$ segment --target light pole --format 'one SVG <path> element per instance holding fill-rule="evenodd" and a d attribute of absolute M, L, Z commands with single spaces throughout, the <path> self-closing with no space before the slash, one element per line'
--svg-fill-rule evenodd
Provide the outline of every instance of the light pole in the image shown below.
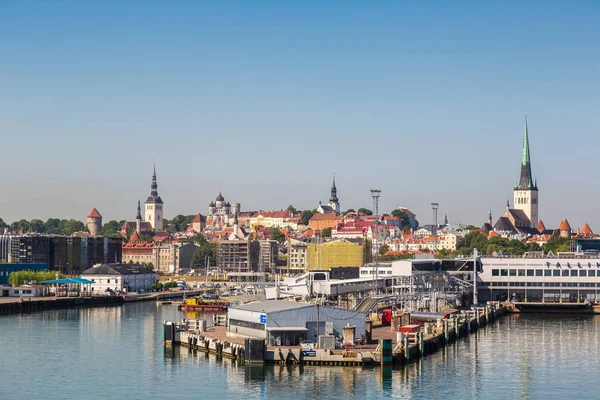
<path fill-rule="evenodd" d="M 373 222 L 374 226 L 373 227 L 373 250 L 375 250 L 375 243 L 377 240 L 377 233 L 379 222 L 378 203 L 381 192 L 381 190 L 377 189 L 370 190 L 373 201 L 373 211 L 375 214 L 375 218 Z M 378 281 L 378 259 L 379 247 L 375 252 L 375 265 L 374 284 L 374 288 L 375 294 L 379 294 Z"/>

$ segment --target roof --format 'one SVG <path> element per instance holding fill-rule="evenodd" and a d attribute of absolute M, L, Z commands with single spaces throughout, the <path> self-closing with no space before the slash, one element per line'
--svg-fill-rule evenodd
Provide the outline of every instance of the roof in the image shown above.
<path fill-rule="evenodd" d="M 527 215 L 523 210 L 517 209 L 510 209 L 506 211 L 513 217 L 515 221 L 515 225 L 519 227 L 524 226 L 529 226 L 530 224 L 530 220 Z"/>
<path fill-rule="evenodd" d="M 488 238 L 497 237 L 499 236 L 499 234 L 492 230 L 492 231 L 489 232 L 488 237 Z"/>
<path fill-rule="evenodd" d="M 195 218 L 194 218 L 192 222 L 195 223 L 205 222 L 205 217 L 203 216 L 199 213 L 200 214 L 197 214 Z"/>
<path fill-rule="evenodd" d="M 234 309 L 255 312 L 262 312 L 267 313 L 284 311 L 298 309 L 308 307 L 312 307 L 315 305 L 308 303 L 303 303 L 287 301 L 279 300 L 269 300 L 265 301 L 251 303 L 230 307 Z"/>
<path fill-rule="evenodd" d="M 309 223 L 310 221 L 329 220 L 327 221 L 336 220 L 341 220 L 341 217 L 334 214 L 324 214 L 316 213 L 318 214 L 315 214 L 310 218 Z"/>
<path fill-rule="evenodd" d="M 335 212 L 334 208 L 328 205 L 321 205 L 319 206 L 321 210 L 326 213 L 331 213 Z"/>
<path fill-rule="evenodd" d="M 87 217 L 90 218 L 102 218 L 102 216 L 95 207 L 90 212 Z"/>
<path fill-rule="evenodd" d="M 491 224 L 489 223 L 484 223 L 481 229 L 481 230 L 485 232 L 489 232 L 493 230 L 493 228 Z"/>
<path fill-rule="evenodd" d="M 269 331 L 307 331 L 308 329 L 304 327 L 284 327 L 275 326 L 271 327 L 266 327 L 266 330 Z"/>
<path fill-rule="evenodd" d="M 581 231 L 582 234 L 593 234 L 593 232 L 590 227 L 586 222 L 585 224 Z"/>
<path fill-rule="evenodd" d="M 542 232 L 546 231 L 546 228 L 542 220 L 539 220 L 538 223 L 537 228 L 540 233 L 544 233 Z"/>
<path fill-rule="evenodd" d="M 560 224 L 558 228 L 561 231 L 571 231 L 571 228 L 569 223 L 567 219 L 565 218 Z"/>
<path fill-rule="evenodd" d="M 140 238 L 138 233 L 135 229 L 131 235 L 129 240 L 132 242 L 136 242 L 140 240 Z"/>
<path fill-rule="evenodd" d="M 505 217 L 500 217 L 497 221 L 494 226 L 494 230 L 497 231 L 515 231 L 515 229 L 512 223 L 509 218 Z"/>
<path fill-rule="evenodd" d="M 93 281 L 81 278 L 64 278 L 62 279 L 48 280 L 40 282 L 41 283 L 53 284 L 51 283 L 59 284 L 89 284 L 93 283 Z"/>
<path fill-rule="evenodd" d="M 112 275 L 116 274 L 121 275 L 134 275 L 145 274 L 149 273 L 148 269 L 136 264 L 102 264 L 101 266 L 95 267 L 90 268 L 81 273 L 82 276 L 87 275 Z"/>
<path fill-rule="evenodd" d="M 216 199 L 216 201 L 223 201 L 225 200 L 220 191 Z"/>

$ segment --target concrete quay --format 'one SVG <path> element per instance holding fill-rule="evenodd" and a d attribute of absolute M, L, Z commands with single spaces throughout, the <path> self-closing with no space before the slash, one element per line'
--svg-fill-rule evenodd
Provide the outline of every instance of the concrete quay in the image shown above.
<path fill-rule="evenodd" d="M 304 349 L 297 346 L 267 346 L 263 339 L 245 338 L 228 334 L 225 327 L 219 326 L 207 329 L 203 327 L 202 321 L 188 320 L 183 323 L 165 322 L 165 346 L 180 345 L 194 351 L 211 353 L 224 357 L 240 360 L 247 363 L 261 363 L 356 366 L 368 365 L 403 364 L 435 352 L 449 344 L 465 337 L 505 314 L 507 310 L 496 303 L 483 307 L 478 307 L 432 323 L 425 323 L 419 332 L 405 334 L 401 332 L 394 331 L 389 327 L 378 327 L 372 330 L 371 344 L 342 349 Z"/>
<path fill-rule="evenodd" d="M 57 309 L 62 309 L 78 307 L 98 307 L 119 306 L 126 302 L 145 301 L 161 301 L 171 299 L 179 299 L 184 296 L 194 296 L 199 295 L 204 291 L 176 291 L 172 292 L 149 293 L 137 295 L 132 294 L 123 296 L 102 296 L 80 297 L 25 297 L 21 298 L 13 297 L 0 297 L 0 315 L 5 315 L 43 311 Z"/>

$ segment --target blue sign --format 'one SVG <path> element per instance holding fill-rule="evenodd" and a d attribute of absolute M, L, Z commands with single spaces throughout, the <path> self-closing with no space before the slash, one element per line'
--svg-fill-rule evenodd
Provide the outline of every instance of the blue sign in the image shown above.
<path fill-rule="evenodd" d="M 267 323 L 267 316 L 265 314 L 261 314 L 260 317 L 260 323 L 265 324 Z"/>
<path fill-rule="evenodd" d="M 305 357 L 316 357 L 316 351 L 314 350 L 302 350 L 302 355 Z"/>

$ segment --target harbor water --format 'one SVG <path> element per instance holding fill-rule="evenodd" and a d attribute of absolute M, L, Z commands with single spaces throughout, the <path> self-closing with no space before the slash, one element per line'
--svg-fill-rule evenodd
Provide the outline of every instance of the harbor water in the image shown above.
<path fill-rule="evenodd" d="M 250 367 L 237 362 L 202 353 L 195 354 L 184 348 L 164 349 L 162 339 L 162 320 L 178 320 L 186 316 L 173 305 L 160 306 L 149 302 L 112 307 L 60 310 L 0 317 L 0 391 L 2 399 L 105 399 L 109 398 L 146 399 L 201 399 L 206 398 L 239 399 L 265 398 L 282 399 L 388 398 L 411 399 L 487 398 L 502 399 L 599 398 L 595 375 L 600 365 L 600 316 L 549 316 L 509 315 L 454 345 L 407 366 L 382 367 L 290 366 L 271 365 Z"/>

